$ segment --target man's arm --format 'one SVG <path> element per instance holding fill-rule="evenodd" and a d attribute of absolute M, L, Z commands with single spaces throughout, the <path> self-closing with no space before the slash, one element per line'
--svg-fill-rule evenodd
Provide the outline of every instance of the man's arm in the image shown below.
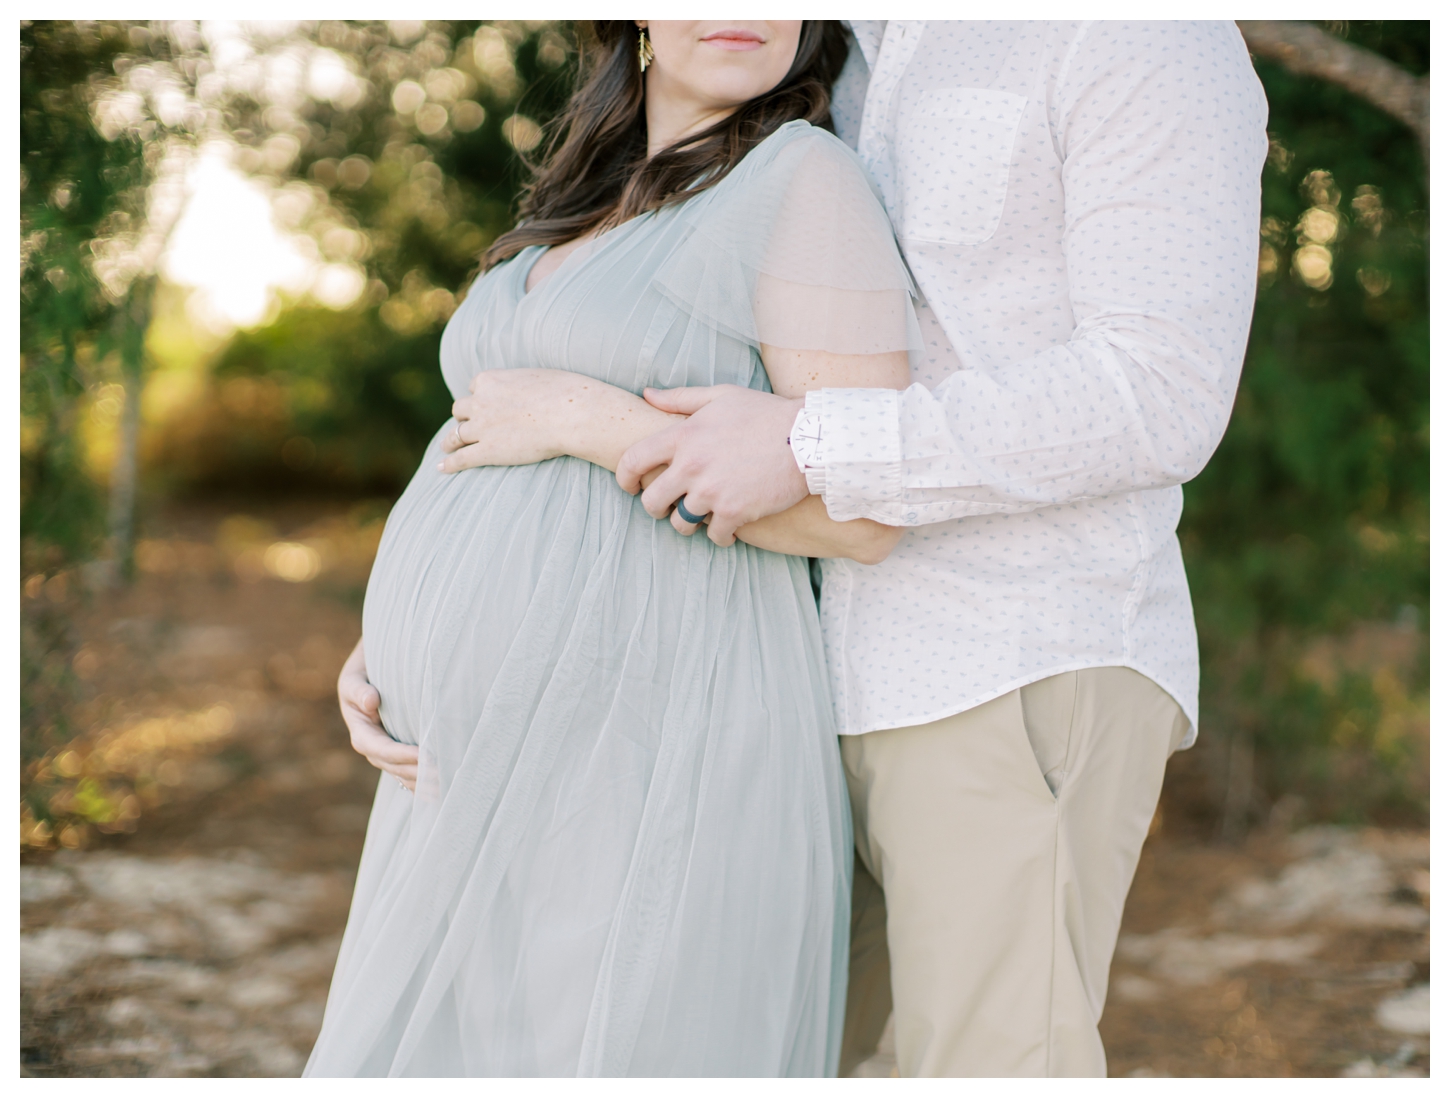
<path fill-rule="evenodd" d="M 1263 95 L 1233 24 L 1205 28 L 1171 24 L 1090 27 L 1057 85 L 1053 114 L 1064 163 L 1065 251 L 1076 328 L 1070 341 L 1001 369 L 963 369 L 932 392 L 917 384 L 906 390 L 825 388 L 805 397 L 820 430 L 819 467 L 811 471 L 810 491 L 822 495 L 831 517 L 913 526 L 984 513 L 1019 511 L 1180 483 L 1199 473 L 1223 434 L 1230 411 L 1254 302 L 1259 175 L 1265 148 Z M 777 441 L 786 408 L 755 403 L 759 424 L 743 429 L 744 398 L 718 399 L 671 432 L 670 458 L 712 484 L 719 513 L 756 517 L 801 489 L 804 479 Z M 664 410 L 690 411 L 684 393 L 649 395 Z M 634 473 L 631 452 L 620 466 L 622 484 Z M 722 450 L 726 433 L 750 458 Z M 755 480 L 741 484 L 729 474 L 747 467 Z M 711 432 L 716 420 L 734 419 L 728 432 Z"/>

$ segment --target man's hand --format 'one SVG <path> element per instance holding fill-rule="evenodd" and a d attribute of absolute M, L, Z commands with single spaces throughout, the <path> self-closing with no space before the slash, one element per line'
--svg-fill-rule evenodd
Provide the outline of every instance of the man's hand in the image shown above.
<path fill-rule="evenodd" d="M 650 515 L 663 519 L 682 497 L 687 510 L 696 515 L 710 516 L 707 528 L 710 539 L 723 547 L 733 544 L 738 527 L 792 507 L 808 495 L 805 479 L 797 466 L 787 439 L 803 402 L 732 385 L 644 391 L 646 400 L 659 410 L 691 416 L 688 420 L 634 444 L 623 455 L 616 473 L 620 486 L 632 494 L 640 491 L 642 475 L 664 464 L 669 467 L 644 489 L 642 502 Z M 690 535 L 697 528 L 676 513 L 671 520 L 679 532 Z"/>
<path fill-rule="evenodd" d="M 380 697 L 377 690 L 367 681 L 363 643 L 361 638 L 341 670 L 338 682 L 338 692 L 341 711 L 350 734 L 352 747 L 375 767 L 392 775 L 410 791 L 415 789 L 417 777 L 418 747 L 398 742 L 387 734 L 379 719 Z"/>

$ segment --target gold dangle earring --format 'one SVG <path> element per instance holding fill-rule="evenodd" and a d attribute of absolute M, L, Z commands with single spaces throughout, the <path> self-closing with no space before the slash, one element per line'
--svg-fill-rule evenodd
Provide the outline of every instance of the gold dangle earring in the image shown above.
<path fill-rule="evenodd" d="M 640 70 L 642 74 L 654 59 L 654 52 L 645 29 L 641 28 L 639 33 L 638 48 L 638 58 Z"/>

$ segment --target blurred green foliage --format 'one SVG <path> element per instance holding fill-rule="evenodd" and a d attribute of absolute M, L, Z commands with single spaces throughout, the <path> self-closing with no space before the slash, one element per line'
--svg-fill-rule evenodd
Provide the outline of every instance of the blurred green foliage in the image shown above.
<path fill-rule="evenodd" d="M 1429 192 L 1416 138 L 1399 123 L 1341 88 L 1259 63 L 1270 106 L 1271 153 L 1264 171 L 1261 285 L 1238 401 L 1225 440 L 1205 472 L 1186 487 L 1182 537 L 1203 652 L 1203 746 L 1188 757 L 1197 782 L 1193 811 L 1213 819 L 1228 801 L 1228 743 L 1250 752 L 1252 787 L 1240 811 L 1260 818 L 1288 792 L 1306 799 L 1317 817 L 1424 819 L 1428 811 L 1427 761 L 1429 526 Z M 567 94 L 572 46 L 563 26 L 537 22 L 324 23 L 305 29 L 312 41 L 344 58 L 368 89 L 353 101 L 313 98 L 288 112 L 242 95 L 220 105 L 222 123 L 256 176 L 312 196 L 314 233 L 327 245 L 329 227 L 362 240 L 348 255 L 366 271 L 367 291 L 343 311 L 299 300 L 200 359 L 201 394 L 171 418 L 148 424 L 142 448 L 151 496 L 223 491 L 396 493 L 449 410 L 438 368 L 438 337 L 489 241 L 508 225 L 520 178 L 519 153 L 532 148 Z M 79 469 L 73 420 L 78 399 L 105 378 L 107 306 L 85 257 L 109 210 L 127 206 L 147 150 L 145 138 L 100 139 L 85 106 L 132 54 L 171 60 L 179 81 L 194 90 L 205 71 L 205 49 L 172 32 L 40 23 L 22 28 L 22 228 L 27 251 L 22 282 L 22 533 L 31 569 L 52 573 L 97 551 L 98 489 Z M 1429 23 L 1355 22 L 1329 28 L 1416 73 L 1429 72 Z M 267 159 L 278 133 L 297 143 L 291 159 Z M 33 678 L 60 686 L 61 670 L 36 658 Z"/>
<path fill-rule="evenodd" d="M 1351 648 L 1358 623 L 1395 621 L 1400 634 L 1424 635 L 1429 593 L 1429 200 L 1427 170 L 1414 137 L 1404 126 L 1342 89 L 1263 63 L 1256 66 L 1269 99 L 1272 146 L 1263 177 L 1263 222 L 1260 290 L 1239 393 L 1226 438 L 1203 474 L 1186 486 L 1181 535 L 1194 598 L 1203 655 L 1203 727 L 1209 739 L 1240 730 L 1252 737 L 1260 761 L 1257 811 L 1286 790 L 1311 797 L 1323 814 L 1355 816 L 1396 809 L 1427 813 L 1428 782 L 1413 770 L 1428 761 L 1403 736 L 1375 735 L 1378 728 L 1398 725 L 1411 702 L 1385 683 L 1372 687 L 1376 653 L 1335 652 L 1317 678 L 1303 666 L 1307 645 L 1328 634 Z M 1420 75 L 1430 67 L 1427 23 L 1355 23 L 1348 35 Z M 1411 695 L 1429 691 L 1423 645 L 1408 646 L 1400 661 Z"/>
<path fill-rule="evenodd" d="M 174 488 L 264 488 L 285 484 L 316 491 L 397 492 L 413 472 L 419 451 L 447 416 L 451 400 L 438 370 L 438 346 L 443 325 L 477 271 L 481 251 L 508 226 L 523 172 L 518 152 L 504 135 L 511 125 L 528 127 L 555 115 L 570 88 L 569 41 L 551 24 L 457 23 L 429 24 L 431 34 L 390 64 L 337 33 L 332 45 L 359 53 L 364 68 L 385 93 L 338 119 L 336 111 L 319 105 L 315 121 L 329 130 L 327 138 L 303 151 L 296 175 L 329 185 L 329 201 L 368 237 L 367 271 L 373 280 L 364 304 L 344 312 L 306 305 L 287 310 L 272 325 L 237 334 L 210 368 L 218 396 L 247 392 L 243 378 L 262 384 L 269 399 L 218 404 L 203 445 L 183 441 L 153 457 Z M 485 121 L 475 130 L 431 139 L 402 123 L 392 103 L 403 80 L 426 83 L 441 54 L 474 75 Z M 331 182 L 349 157 L 372 166 L 365 184 L 353 188 Z M 508 48 L 505 76 L 502 59 L 491 55 L 501 43 Z M 374 28 L 372 52 L 388 32 Z M 217 432 L 236 437 L 216 446 Z"/>
<path fill-rule="evenodd" d="M 98 381 L 97 363 L 114 349 L 118 302 L 101 285 L 91 261 L 91 243 L 104 233 L 106 222 L 135 213 L 136 191 L 144 179 L 145 149 L 139 139 L 106 140 L 91 123 L 89 87 L 96 73 L 106 71 L 129 45 L 125 37 L 81 33 L 70 23 L 22 24 L 20 45 L 21 265 L 20 293 L 21 529 L 30 557 L 25 571 L 87 557 L 97 550 L 104 532 L 103 490 L 83 470 L 75 421 L 81 396 Z"/>

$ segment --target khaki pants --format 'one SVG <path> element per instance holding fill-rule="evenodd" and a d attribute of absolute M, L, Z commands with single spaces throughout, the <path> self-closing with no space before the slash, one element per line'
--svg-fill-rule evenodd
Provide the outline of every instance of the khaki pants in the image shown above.
<path fill-rule="evenodd" d="M 840 738 L 854 815 L 858 862 L 854 900 L 851 966 L 841 1075 L 872 1055 L 892 1010 L 901 1076 L 1104 1076 L 1107 1062 L 1097 1028 L 1125 900 L 1159 796 L 1166 761 L 1189 727 L 1175 701 L 1151 680 L 1127 668 L 1109 667 L 1059 674 L 934 723 Z"/>

